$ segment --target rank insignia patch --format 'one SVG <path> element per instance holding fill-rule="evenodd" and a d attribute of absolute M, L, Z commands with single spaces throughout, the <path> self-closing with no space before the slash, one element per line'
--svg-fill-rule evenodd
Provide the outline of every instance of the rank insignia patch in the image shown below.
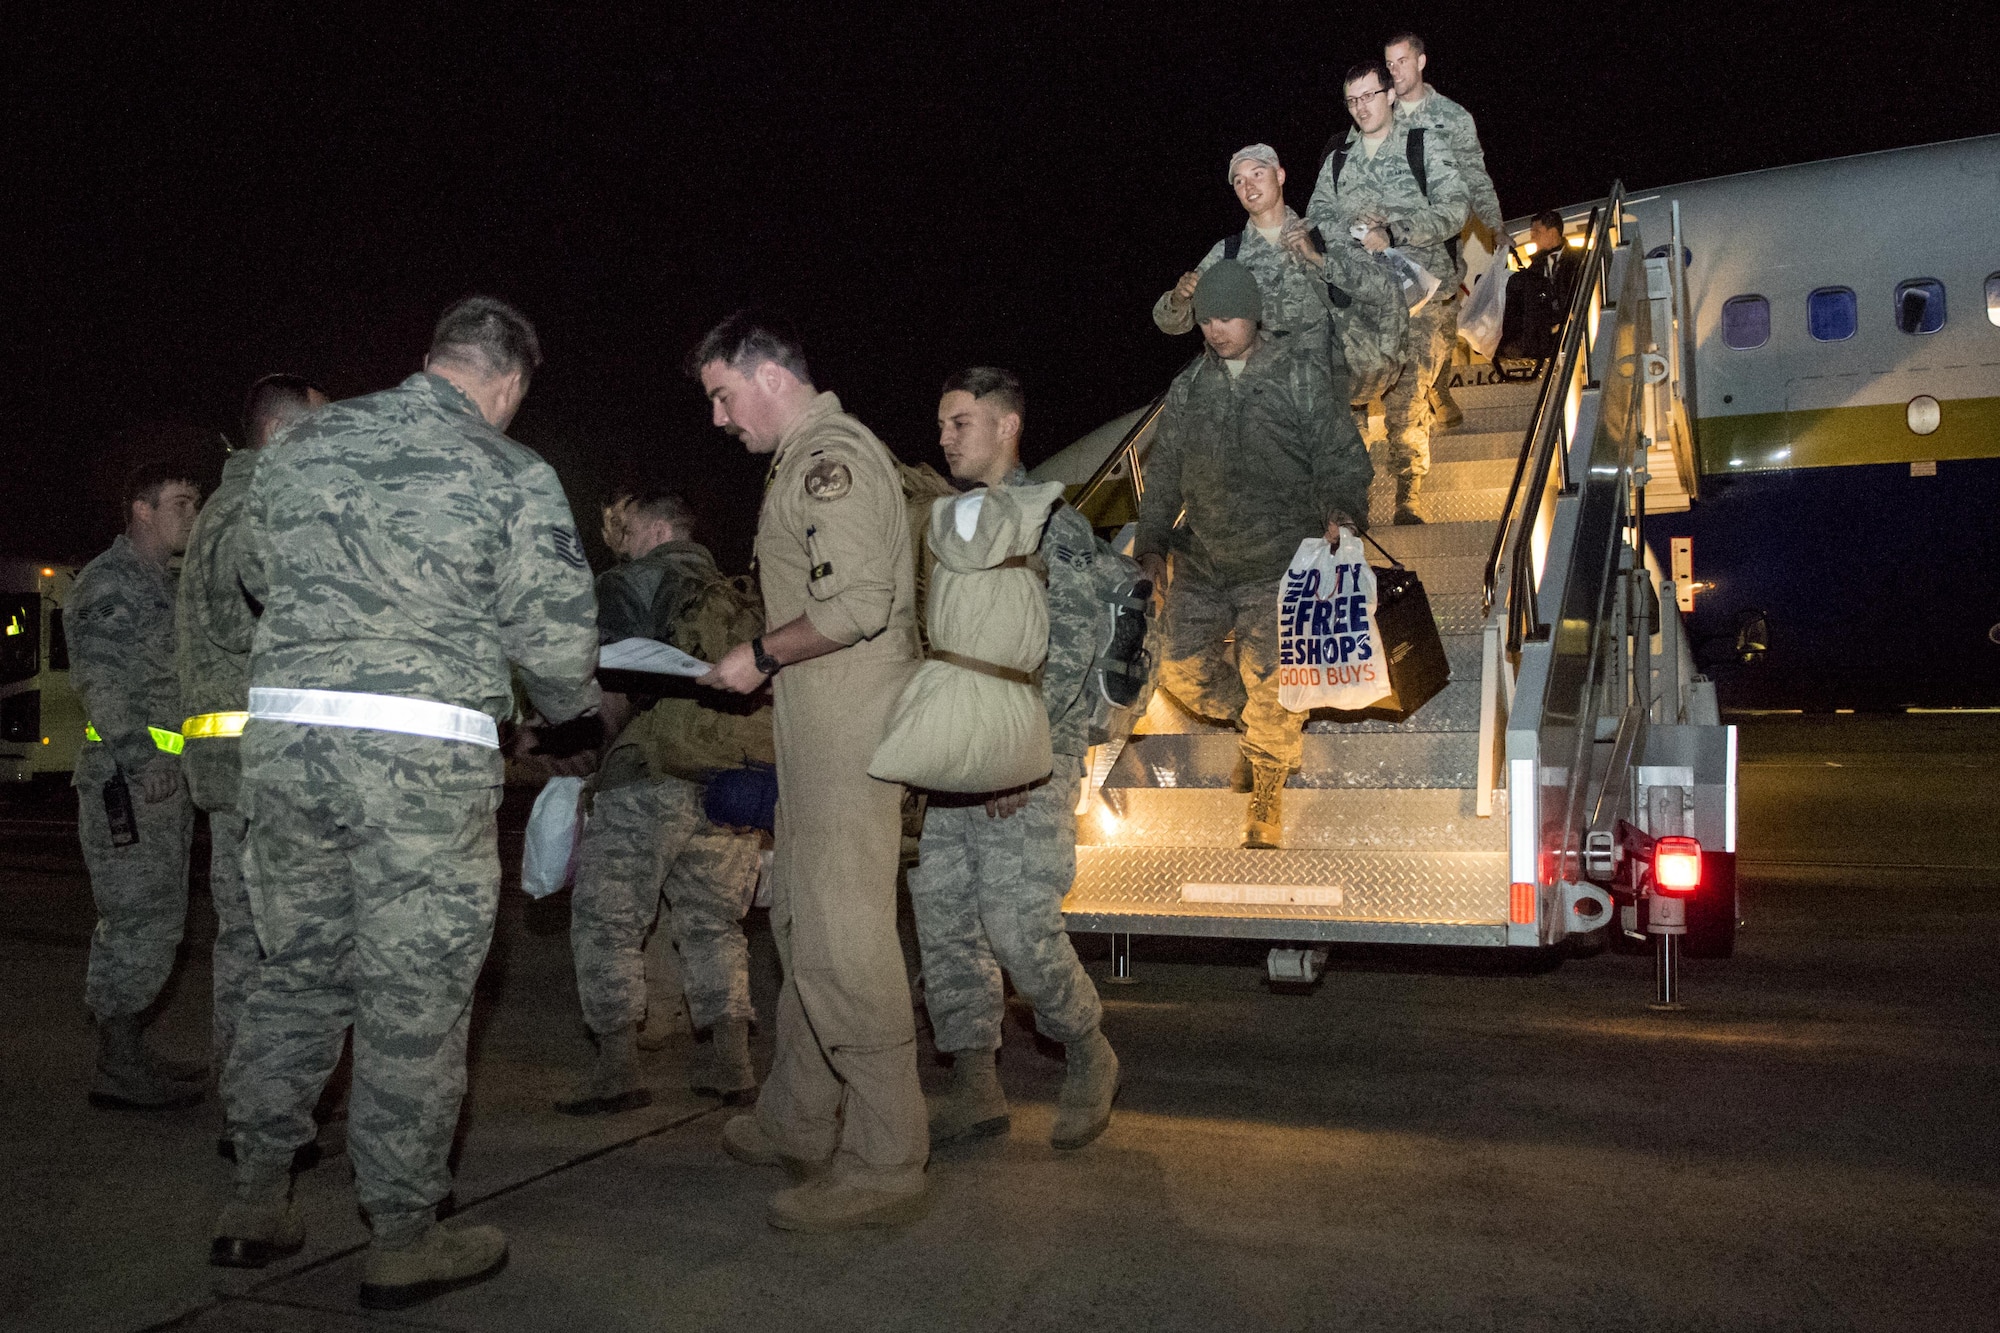
<path fill-rule="evenodd" d="M 576 569 L 585 569 L 589 566 L 578 535 L 574 530 L 567 528 L 554 528 L 552 532 L 552 540 L 557 556 L 566 564 Z"/>
<path fill-rule="evenodd" d="M 806 474 L 803 482 L 808 495 L 817 500 L 830 501 L 844 497 L 852 489 L 852 478 L 848 467 L 843 463 L 833 459 L 823 459 L 813 464 Z"/>

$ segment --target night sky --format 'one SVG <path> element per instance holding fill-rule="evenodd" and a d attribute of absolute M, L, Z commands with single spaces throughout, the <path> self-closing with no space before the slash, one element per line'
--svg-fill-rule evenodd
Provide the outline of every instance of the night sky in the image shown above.
<path fill-rule="evenodd" d="M 142 28 L 9 12 L 6 43 L 9 244 L 0 293 L 7 371 L 0 384 L 5 486 L 0 553 L 87 558 L 115 532 L 117 478 L 145 451 L 193 447 L 213 477 L 249 380 L 269 370 L 297 370 L 341 397 L 387 386 L 416 368 L 442 306 L 474 290 L 508 296 L 538 322 L 548 360 L 512 433 L 554 462 L 591 537 L 605 485 L 638 469 L 687 491 L 726 565 L 744 562 L 763 466 L 715 430 L 679 363 L 699 332 L 736 305 L 767 302 L 799 320 L 817 377 L 906 459 L 934 461 L 937 384 L 971 361 L 1014 366 L 1028 381 L 1030 462 L 1154 395 L 1196 345 L 1152 328 L 1150 303 L 1242 216 L 1222 177 L 1229 153 L 1254 139 L 1274 143 L 1292 171 L 1287 197 L 1303 209 L 1318 148 L 1340 122 L 1339 74 L 1395 27 L 1414 26 L 1431 42 L 1430 80 L 1478 115 L 1491 171 L 1509 216 L 1599 196 L 1613 178 L 1649 185 L 2000 130 L 2000 47 L 1984 5 L 1776 6 L 1648 7 L 1409 6 L 1214 2 L 1201 5 L 646 6 L 643 16 L 596 18 L 503 7 L 361 16 L 340 6 L 244 8 L 237 18 L 156 17 Z M 1582 11 L 1617 17 L 1617 28 L 1558 17 Z"/>

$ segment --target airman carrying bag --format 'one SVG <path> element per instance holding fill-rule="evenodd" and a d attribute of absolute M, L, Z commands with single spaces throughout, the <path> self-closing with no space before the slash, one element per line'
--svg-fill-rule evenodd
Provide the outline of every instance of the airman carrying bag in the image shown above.
<path fill-rule="evenodd" d="M 927 601 L 928 654 L 900 696 L 869 770 L 872 777 L 930 791 L 974 794 L 1010 789 L 1038 781 L 1052 772 L 1053 758 L 1040 677 L 1049 642 L 1045 573 L 1037 556 L 1047 518 L 1064 491 L 1060 483 L 1001 487 L 935 502 L 926 541 L 935 559 Z"/>

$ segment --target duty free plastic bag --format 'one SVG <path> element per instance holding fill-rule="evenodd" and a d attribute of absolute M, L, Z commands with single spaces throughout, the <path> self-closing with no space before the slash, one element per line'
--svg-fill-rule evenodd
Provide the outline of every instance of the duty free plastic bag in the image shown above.
<path fill-rule="evenodd" d="M 1278 601 L 1280 704 L 1288 710 L 1302 712 L 1317 708 L 1360 710 L 1390 694 L 1388 662 L 1374 616 L 1378 588 L 1359 536 L 1343 528 L 1337 548 L 1319 537 L 1302 540 L 1281 583 Z"/>

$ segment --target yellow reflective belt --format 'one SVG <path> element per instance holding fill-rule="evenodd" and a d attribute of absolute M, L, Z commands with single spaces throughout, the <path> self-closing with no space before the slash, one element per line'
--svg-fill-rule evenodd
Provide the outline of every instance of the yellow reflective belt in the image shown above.
<path fill-rule="evenodd" d="M 182 733 L 186 738 L 240 737 L 249 718 L 248 711 L 224 711 L 204 714 L 188 718 L 183 722 Z"/>
<path fill-rule="evenodd" d="M 148 731 L 158 749 L 166 753 L 178 755 L 182 753 L 184 748 L 184 738 L 181 733 L 149 725 Z M 85 735 L 87 741 L 101 743 L 102 739 L 91 723 L 86 722 Z"/>

